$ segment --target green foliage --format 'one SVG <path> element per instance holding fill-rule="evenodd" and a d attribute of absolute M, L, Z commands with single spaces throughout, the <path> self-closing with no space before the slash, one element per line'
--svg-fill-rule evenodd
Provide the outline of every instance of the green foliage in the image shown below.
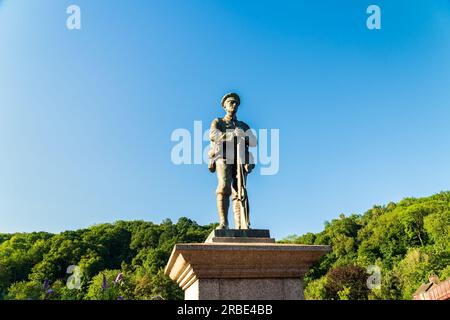
<path fill-rule="evenodd" d="M 127 286 L 130 285 L 132 280 L 128 278 L 117 283 L 114 282 L 116 278 L 120 272 L 120 270 L 103 270 L 102 272 L 93 277 L 89 286 L 85 299 L 90 300 L 116 300 L 124 295 L 127 295 Z"/>
<path fill-rule="evenodd" d="M 338 291 L 337 293 L 339 300 L 351 300 L 351 287 L 344 286 L 342 290 Z"/>
<path fill-rule="evenodd" d="M 9 288 L 8 293 L 5 298 L 7 300 L 35 300 L 44 299 L 45 295 L 42 288 L 42 284 L 35 282 L 31 282 L 22 281 L 12 284 Z"/>
<path fill-rule="evenodd" d="M 385 206 L 375 206 L 362 215 L 352 215 L 348 217 L 341 214 L 339 218 L 326 223 L 323 231 L 316 234 L 308 233 L 300 237 L 290 236 L 280 242 L 289 243 L 320 244 L 332 245 L 332 251 L 313 266 L 305 276 L 305 297 L 309 299 L 340 299 L 347 298 L 354 299 L 358 298 L 381 299 L 411 299 L 413 294 L 422 283 L 428 282 L 428 276 L 433 273 L 438 275 L 443 280 L 447 279 L 450 275 L 450 192 L 442 192 L 430 197 L 417 199 L 413 198 L 407 198 L 397 203 L 390 203 Z M 337 286 L 334 290 L 329 290 L 333 283 L 330 278 L 335 271 L 346 265 L 360 266 L 363 270 L 371 265 L 381 266 L 381 287 L 361 296 L 356 297 L 353 293 L 354 288 L 345 283 Z M 360 274 L 362 284 L 363 276 L 367 279 L 369 275 Z M 327 283 L 329 291 L 324 290 Z"/>
<path fill-rule="evenodd" d="M 140 300 L 158 300 L 162 299 L 167 300 L 181 300 L 185 297 L 183 293 L 179 286 L 170 279 L 164 275 L 162 268 L 157 274 L 152 277 L 148 275 L 141 277 L 136 285 L 135 290 L 135 297 Z"/>
<path fill-rule="evenodd" d="M 168 219 L 159 224 L 142 221 L 119 221 L 113 224 L 99 224 L 86 229 L 65 232 L 55 235 L 43 232 L 7 234 L 0 234 L 0 299 L 50 299 L 54 300 L 111 299 L 183 299 L 183 293 L 177 285 L 164 275 L 163 271 L 175 243 L 203 242 L 215 225 L 200 226 L 189 218 L 180 218 L 176 224 Z M 390 203 L 385 206 L 375 206 L 362 215 L 341 216 L 325 224 L 324 231 L 317 233 L 308 233 L 302 236 L 291 235 L 279 242 L 286 243 L 300 243 L 314 245 L 324 244 L 332 246 L 332 251 L 314 265 L 305 276 L 305 299 L 411 299 L 413 292 L 434 273 L 444 280 L 450 277 L 450 192 L 443 192 L 430 197 L 417 199 L 408 198 L 396 203 Z M 368 290 L 366 284 L 367 277 L 366 268 L 374 264 L 381 268 L 381 285 L 379 289 Z M 80 267 L 81 275 L 78 289 L 69 289 L 66 284 L 69 277 L 68 267 L 74 265 Z M 120 272 L 120 281 L 115 281 Z M 102 283 L 105 275 L 106 287 Z"/>
<path fill-rule="evenodd" d="M 324 277 L 310 281 L 308 286 L 304 289 L 304 295 L 306 300 L 321 300 L 325 299 L 326 295 L 326 291 L 325 289 L 327 278 L 328 277 L 322 276 Z"/>
<path fill-rule="evenodd" d="M 429 236 L 436 247 L 437 250 L 442 251 L 448 251 L 450 244 L 450 210 L 444 210 L 446 211 L 437 212 L 430 214 L 424 218 L 424 228 L 426 232 Z"/>
<path fill-rule="evenodd" d="M 3 237 L 4 241 L 0 244 L 0 294 L 5 294 L 6 289 L 13 283 L 23 281 L 27 279 L 27 277 L 34 265 L 41 261 L 44 253 L 48 248 L 47 242 L 51 235 L 46 233 L 31 233 L 27 234 L 19 233 Z"/>
<path fill-rule="evenodd" d="M 432 269 L 429 256 L 418 248 L 413 248 L 408 252 L 403 260 L 395 267 L 394 272 L 396 272 L 402 288 L 403 288 L 402 293 L 404 299 L 410 299 L 420 283 L 427 279 Z"/>
<path fill-rule="evenodd" d="M 327 279 L 325 286 L 325 298 L 333 300 L 366 300 L 368 297 L 368 289 L 366 284 L 367 276 L 365 269 L 354 265 L 348 264 L 350 265 L 341 266 L 333 268 L 328 272 L 326 277 Z"/>
<path fill-rule="evenodd" d="M 168 218 L 159 225 L 142 221 L 119 221 L 113 224 L 99 224 L 83 230 L 69 231 L 54 235 L 46 233 L 12 234 L 0 234 L 0 299 L 51 299 L 74 300 L 91 299 L 95 300 L 126 299 L 183 299 L 183 293 L 179 287 L 163 274 L 163 270 L 171 253 L 174 244 L 181 242 L 203 242 L 215 225 L 200 226 L 193 221 L 182 217 L 175 225 Z M 80 289 L 69 289 L 66 284 L 68 278 L 74 274 L 67 274 L 68 266 L 77 265 L 81 270 Z M 116 283 L 114 281 L 119 273 L 122 273 L 121 281 Z M 103 276 L 105 274 L 107 286 L 103 288 Z M 44 289 L 44 280 L 48 280 L 49 287 Z"/>
<path fill-rule="evenodd" d="M 85 293 L 80 289 L 70 289 L 66 286 L 66 282 L 65 282 L 61 280 L 56 280 L 51 286 L 52 290 L 54 290 L 54 294 L 49 297 L 54 300 L 80 300 L 84 299 L 84 297 Z"/>

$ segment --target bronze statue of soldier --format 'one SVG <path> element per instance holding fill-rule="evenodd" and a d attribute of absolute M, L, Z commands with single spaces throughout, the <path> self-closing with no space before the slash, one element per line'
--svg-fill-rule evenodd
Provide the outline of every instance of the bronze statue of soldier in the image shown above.
<path fill-rule="evenodd" d="M 209 152 L 210 161 L 209 164 L 209 171 L 217 173 L 218 185 L 216 190 L 217 200 L 217 206 L 219 217 L 219 225 L 217 229 L 229 229 L 228 216 L 231 195 L 233 206 L 235 229 L 249 229 L 250 225 L 248 200 L 246 186 L 247 175 L 252 171 L 255 166 L 251 152 L 249 152 L 249 147 L 255 147 L 257 144 L 257 139 L 246 123 L 237 119 L 237 113 L 240 102 L 240 97 L 235 93 L 228 93 L 222 99 L 221 103 L 226 113 L 225 117 L 214 119 L 211 124 L 210 133 L 211 148 Z"/>

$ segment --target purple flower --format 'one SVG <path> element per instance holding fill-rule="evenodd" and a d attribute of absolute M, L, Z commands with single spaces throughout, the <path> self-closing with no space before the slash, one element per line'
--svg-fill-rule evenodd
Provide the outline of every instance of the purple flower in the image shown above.
<path fill-rule="evenodd" d="M 107 287 L 107 280 L 105 274 L 103 274 L 102 285 L 102 290 L 105 290 Z"/>
<path fill-rule="evenodd" d="M 45 294 L 45 298 L 43 299 L 48 299 L 50 295 L 52 295 L 54 292 L 54 290 L 50 289 L 48 289 Z"/>
<path fill-rule="evenodd" d="M 121 296 L 119 296 L 117 300 L 123 300 L 125 299 Z"/>
<path fill-rule="evenodd" d="M 122 281 L 123 277 L 123 273 L 121 272 L 119 272 L 119 273 L 116 278 L 115 277 L 114 284 L 120 283 L 118 282 Z"/>
<path fill-rule="evenodd" d="M 47 279 L 45 279 L 43 283 L 43 287 L 44 291 L 48 290 L 50 287 L 49 280 Z"/>

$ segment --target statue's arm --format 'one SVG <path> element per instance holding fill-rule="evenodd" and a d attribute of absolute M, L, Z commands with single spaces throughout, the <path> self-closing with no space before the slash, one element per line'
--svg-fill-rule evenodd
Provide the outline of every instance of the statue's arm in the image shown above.
<path fill-rule="evenodd" d="M 250 128 L 246 131 L 246 135 L 248 138 L 248 143 L 249 147 L 256 147 L 257 145 L 257 138 L 254 134 L 252 130 Z"/>
<path fill-rule="evenodd" d="M 249 148 L 250 147 L 256 147 L 257 145 L 257 138 L 253 132 L 248 125 L 244 123 L 245 135 L 248 139 L 247 139 Z"/>
<path fill-rule="evenodd" d="M 233 132 L 222 132 L 219 127 L 219 119 L 216 119 L 212 121 L 210 129 L 210 140 L 214 142 L 216 142 L 231 141 L 233 138 Z"/>

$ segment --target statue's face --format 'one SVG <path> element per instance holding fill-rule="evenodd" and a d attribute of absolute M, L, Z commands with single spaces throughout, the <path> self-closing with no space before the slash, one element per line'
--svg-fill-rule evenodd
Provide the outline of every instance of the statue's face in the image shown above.
<path fill-rule="evenodd" d="M 237 101 L 234 98 L 230 97 L 232 98 L 227 98 L 224 103 L 224 108 L 228 114 L 234 114 L 236 113 L 238 109 L 238 105 Z"/>

